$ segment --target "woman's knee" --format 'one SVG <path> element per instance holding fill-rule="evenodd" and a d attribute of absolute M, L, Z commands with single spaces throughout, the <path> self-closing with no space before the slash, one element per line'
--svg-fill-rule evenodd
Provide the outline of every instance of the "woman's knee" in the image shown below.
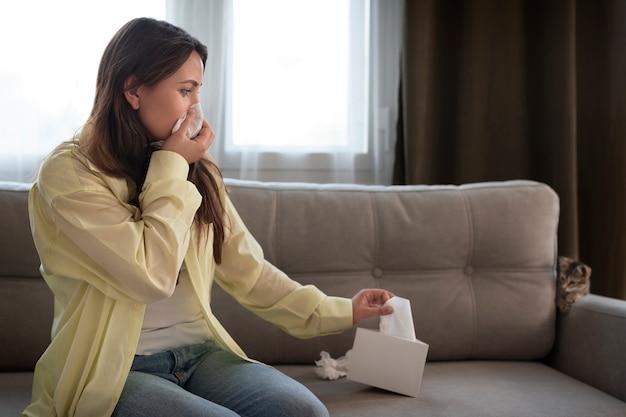
<path fill-rule="evenodd" d="M 289 409 L 284 414 L 285 416 L 318 417 L 329 417 L 329 413 L 325 405 L 317 398 L 312 394 L 306 398 L 295 398 Z"/>
<path fill-rule="evenodd" d="M 275 378 L 275 382 L 272 389 L 267 393 L 268 397 L 273 397 L 268 402 L 273 402 L 273 406 L 274 410 L 280 410 L 280 416 L 314 417 L 329 417 L 329 413 L 326 407 L 316 395 L 305 386 L 299 382 L 279 372 L 280 378 Z"/>

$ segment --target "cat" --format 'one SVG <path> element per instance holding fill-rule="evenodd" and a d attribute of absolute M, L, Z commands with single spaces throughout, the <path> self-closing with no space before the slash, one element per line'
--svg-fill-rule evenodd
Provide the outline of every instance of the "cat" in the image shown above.
<path fill-rule="evenodd" d="M 558 256 L 558 262 L 557 273 L 558 277 L 557 286 L 556 303 L 559 309 L 563 313 L 568 313 L 573 303 L 585 295 L 589 293 L 590 287 L 590 278 L 592 270 L 589 266 L 579 261 L 563 256 Z"/>

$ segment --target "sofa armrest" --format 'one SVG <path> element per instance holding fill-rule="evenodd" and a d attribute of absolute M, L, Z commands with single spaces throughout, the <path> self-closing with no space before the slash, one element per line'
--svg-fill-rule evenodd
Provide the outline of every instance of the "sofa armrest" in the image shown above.
<path fill-rule="evenodd" d="M 563 314 L 558 316 L 555 348 L 551 356 L 552 365 L 559 370 L 622 400 L 626 402 L 626 363 L 623 359 L 626 351 L 626 301 L 591 294 L 582 298 L 573 304 L 571 310 L 568 314 Z"/>

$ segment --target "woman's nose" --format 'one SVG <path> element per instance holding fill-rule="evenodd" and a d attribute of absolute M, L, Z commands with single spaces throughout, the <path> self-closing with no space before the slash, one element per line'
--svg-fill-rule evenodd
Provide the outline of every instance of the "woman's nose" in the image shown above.
<path fill-rule="evenodd" d="M 196 104 L 200 102 L 199 91 L 195 91 L 193 95 L 193 104 Z"/>

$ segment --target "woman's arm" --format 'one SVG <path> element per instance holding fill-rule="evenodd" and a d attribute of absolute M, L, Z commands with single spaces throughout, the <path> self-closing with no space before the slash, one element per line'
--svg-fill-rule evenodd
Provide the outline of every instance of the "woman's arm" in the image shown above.
<path fill-rule="evenodd" d="M 190 231 L 195 212 L 200 204 L 200 196 L 194 185 L 187 181 L 188 165 L 184 158 L 174 152 L 158 151 L 153 153 L 143 188 L 139 196 L 139 209 L 128 204 L 128 189 L 124 180 L 112 178 L 89 170 L 85 165 L 52 161 L 43 167 L 38 184 L 33 189 L 30 208 L 34 234 L 44 268 L 50 273 L 68 277 L 88 280 L 103 291 L 119 292 L 142 302 L 151 302 L 170 295 L 174 289 L 178 273 L 188 246 Z"/>
<path fill-rule="evenodd" d="M 216 282 L 236 299 L 240 304 L 294 336 L 304 338 L 343 331 L 364 318 L 382 314 L 388 314 L 392 311 L 375 304 L 385 302 L 392 294 L 383 290 L 363 290 L 352 299 L 328 296 L 312 285 L 302 285 L 292 280 L 284 273 L 264 260 L 263 252 L 260 246 L 247 229 L 229 199 L 225 198 L 230 232 L 224 244 L 222 264 L 217 267 Z"/>

